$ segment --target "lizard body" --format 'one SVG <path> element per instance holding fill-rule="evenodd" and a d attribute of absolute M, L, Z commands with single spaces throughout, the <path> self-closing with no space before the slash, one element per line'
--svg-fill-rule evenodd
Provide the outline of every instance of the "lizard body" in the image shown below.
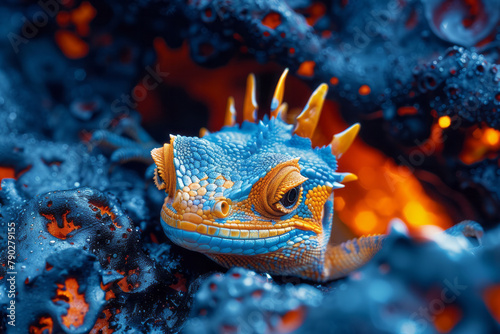
<path fill-rule="evenodd" d="M 342 183 L 358 179 L 354 174 L 336 172 L 338 160 L 351 144 L 359 129 L 358 123 L 334 137 L 331 144 L 325 147 L 313 148 L 310 139 L 315 129 L 327 90 L 327 84 L 319 85 L 293 126 L 281 120 L 288 107 L 282 101 L 287 69 L 279 80 L 271 107 L 271 118 L 265 116 L 262 121 L 256 121 L 255 82 L 253 75 L 249 76 L 244 104 L 242 126 L 235 124 L 234 100 L 229 98 L 224 127 L 219 132 L 207 134 L 201 138 L 178 136 L 171 136 L 170 143 L 151 151 L 156 165 L 155 184 L 167 193 L 161 214 L 161 224 L 168 237 L 175 243 L 185 248 L 203 253 L 225 267 L 240 266 L 271 274 L 292 275 L 318 281 L 325 281 L 344 276 L 363 265 L 380 249 L 384 236 L 370 236 L 352 240 L 335 246 L 328 244 L 332 227 L 334 189 L 343 187 Z"/>

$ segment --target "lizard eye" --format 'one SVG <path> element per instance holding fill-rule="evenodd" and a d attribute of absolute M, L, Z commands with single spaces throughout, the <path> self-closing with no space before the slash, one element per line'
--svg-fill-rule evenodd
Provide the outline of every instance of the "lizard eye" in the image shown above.
<path fill-rule="evenodd" d="M 299 194 L 301 189 L 300 185 L 296 187 L 291 189 L 283 195 L 283 196 L 279 202 L 287 209 L 292 208 L 297 202 L 299 198 Z"/>
<path fill-rule="evenodd" d="M 265 216 L 271 218 L 276 218 L 290 213 L 297 208 L 301 201 L 302 185 L 307 179 L 300 174 L 300 168 L 298 165 L 298 159 L 294 159 L 278 165 L 274 168 L 262 179 L 252 187 L 252 191 L 249 197 L 255 206 L 255 209 Z"/>

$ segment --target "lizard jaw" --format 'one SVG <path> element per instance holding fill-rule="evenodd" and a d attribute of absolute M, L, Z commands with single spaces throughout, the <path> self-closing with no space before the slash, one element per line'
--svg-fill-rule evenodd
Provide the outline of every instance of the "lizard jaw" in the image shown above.
<path fill-rule="evenodd" d="M 228 222 L 220 223 L 210 220 L 204 220 L 199 216 L 193 213 L 176 214 L 169 206 L 170 202 L 167 198 L 161 212 L 161 222 L 165 233 L 174 243 L 185 248 L 203 253 L 218 254 L 251 255 L 269 253 L 292 244 L 300 238 L 308 239 L 317 235 L 316 231 L 306 228 L 302 222 L 297 222 L 298 228 L 289 223 L 285 224 L 263 225 L 250 222 L 245 224 Z"/>

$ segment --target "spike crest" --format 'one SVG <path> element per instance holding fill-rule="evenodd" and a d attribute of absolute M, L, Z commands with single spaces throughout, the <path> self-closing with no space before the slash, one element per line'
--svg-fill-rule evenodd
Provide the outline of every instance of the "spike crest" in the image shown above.
<path fill-rule="evenodd" d="M 247 79 L 246 94 L 245 93 L 243 112 L 243 120 L 255 123 L 256 119 L 256 115 L 258 107 L 256 100 L 255 85 L 255 78 L 254 74 L 250 74 Z"/>
<path fill-rule="evenodd" d="M 234 126 L 236 122 L 236 110 L 234 104 L 234 99 L 232 96 L 228 98 L 228 100 L 225 117 L 223 126 Z"/>
<path fill-rule="evenodd" d="M 285 81 L 289 70 L 287 67 L 282 74 L 279 80 L 274 93 L 271 105 L 271 112 L 270 114 L 271 118 L 276 117 L 278 116 L 282 102 L 284 93 Z"/>
<path fill-rule="evenodd" d="M 332 154 L 339 158 L 344 154 L 353 142 L 358 133 L 360 129 L 360 123 L 356 123 L 350 127 L 342 132 L 337 134 L 333 136 L 333 138 L 331 142 Z"/>
<path fill-rule="evenodd" d="M 328 91 L 328 85 L 323 83 L 313 92 L 309 100 L 301 114 L 297 118 L 297 124 L 294 133 L 301 137 L 312 138 L 318 122 L 326 95 Z"/>

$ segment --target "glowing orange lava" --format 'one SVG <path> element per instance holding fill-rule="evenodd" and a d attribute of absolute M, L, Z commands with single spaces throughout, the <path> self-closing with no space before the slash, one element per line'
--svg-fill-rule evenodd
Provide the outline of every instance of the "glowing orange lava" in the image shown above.
<path fill-rule="evenodd" d="M 486 305 L 488 309 L 499 324 L 500 322 L 500 284 L 498 285 L 494 285 L 484 290 L 483 297 Z"/>
<path fill-rule="evenodd" d="M 15 178 L 15 173 L 14 169 L 10 167 L 6 167 L 0 166 L 0 190 L 2 189 L 1 187 L 1 183 L 2 179 L 7 178 Z"/>
<path fill-rule="evenodd" d="M 479 127 L 475 126 L 467 130 L 466 137 L 462 150 L 460 154 L 460 159 L 467 164 L 472 164 L 480 161 L 487 157 L 489 153 L 497 152 L 500 148 L 500 131 L 486 126 Z"/>
<path fill-rule="evenodd" d="M 400 218 L 408 225 L 410 232 L 414 233 L 428 225 L 436 225 L 443 229 L 452 226 L 452 222 L 443 206 L 429 197 L 418 180 L 407 167 L 399 166 L 391 159 L 364 143 L 358 138 L 339 161 L 339 171 L 355 173 L 359 177 L 358 181 L 348 183 L 345 188 L 335 191 L 335 212 L 343 222 L 351 228 L 356 234 L 361 235 L 386 232 L 389 222 L 394 218 Z M 348 125 L 340 118 L 337 105 L 331 101 L 326 101 L 323 107 L 318 129 L 313 139 L 315 145 L 326 145 L 334 134 L 344 130 Z M 437 140 L 434 135 L 430 140 Z"/>
<path fill-rule="evenodd" d="M 56 292 L 56 296 L 51 300 L 54 302 L 62 301 L 68 303 L 69 305 L 66 315 L 62 315 L 61 318 L 64 325 L 69 329 L 72 324 L 74 327 L 78 327 L 82 325 L 84 321 L 84 318 L 89 309 L 89 305 L 85 302 L 84 294 L 78 293 L 79 285 L 75 278 L 67 278 L 64 284 L 57 284 L 58 288 Z"/>
<path fill-rule="evenodd" d="M 115 331 L 113 329 L 109 328 L 109 321 L 112 315 L 110 311 L 111 310 L 105 309 L 103 312 L 105 316 L 104 318 L 100 317 L 97 320 L 89 334 L 111 334 Z"/>
<path fill-rule="evenodd" d="M 62 240 L 66 239 L 71 232 L 82 227 L 78 225 L 74 225 L 73 221 L 68 221 L 67 216 L 70 211 L 66 211 L 62 216 L 63 226 L 60 228 L 54 215 L 48 214 L 40 214 L 44 217 L 51 221 L 47 225 L 47 229 L 50 234 L 57 238 Z"/>
<path fill-rule="evenodd" d="M 34 324 L 29 327 L 29 334 L 52 334 L 53 332 L 53 320 L 51 317 L 47 316 L 43 316 L 39 318 L 38 323 Z"/>

